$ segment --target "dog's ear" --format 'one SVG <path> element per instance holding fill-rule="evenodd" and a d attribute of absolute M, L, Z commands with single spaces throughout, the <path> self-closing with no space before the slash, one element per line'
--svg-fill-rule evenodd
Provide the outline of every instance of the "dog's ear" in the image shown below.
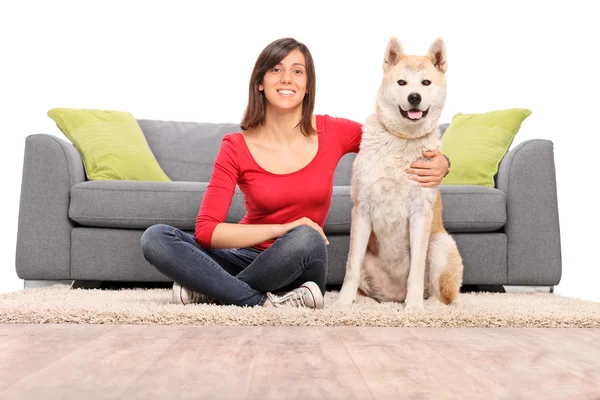
<path fill-rule="evenodd" d="M 400 42 L 396 37 L 392 37 L 389 41 L 386 48 L 384 56 L 383 69 L 385 73 L 392 67 L 398 63 L 401 59 L 405 57 L 402 46 Z"/>
<path fill-rule="evenodd" d="M 435 67 L 437 69 L 444 74 L 447 70 L 447 54 L 444 40 L 441 38 L 437 38 L 430 46 L 429 50 L 426 56 L 426 58 L 430 60 Z"/>

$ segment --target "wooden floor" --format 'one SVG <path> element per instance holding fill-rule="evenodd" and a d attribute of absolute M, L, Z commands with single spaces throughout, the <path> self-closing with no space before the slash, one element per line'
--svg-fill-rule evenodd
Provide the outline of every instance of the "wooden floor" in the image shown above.
<path fill-rule="evenodd" d="M 230 327 L 106 325 L 18 325 L 0 324 L 0 399 L 341 399 L 600 399 L 600 329 L 519 329 L 501 328 L 479 329 L 396 328 Z"/>

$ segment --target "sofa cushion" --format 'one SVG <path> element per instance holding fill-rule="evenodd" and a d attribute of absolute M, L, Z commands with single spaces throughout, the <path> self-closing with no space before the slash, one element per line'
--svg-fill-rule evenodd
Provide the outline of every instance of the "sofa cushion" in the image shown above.
<path fill-rule="evenodd" d="M 440 189 L 442 197 L 442 217 L 445 229 L 450 232 L 491 232 L 502 228 L 506 222 L 506 195 L 498 189 L 479 186 L 465 185 L 441 185 Z M 346 233 L 350 232 L 352 202 L 350 196 L 350 186 L 336 186 L 333 191 L 331 207 L 325 226 L 325 233 Z"/>
<path fill-rule="evenodd" d="M 449 174 L 443 179 L 442 184 L 447 185 L 479 185 L 491 187 L 495 187 L 495 178 L 501 161 L 509 149 L 524 120 L 531 114 L 531 110 L 519 108 L 500 110 L 477 114 L 456 114 L 442 137 L 441 152 L 450 158 L 452 164 Z"/>
<path fill-rule="evenodd" d="M 105 181 L 87 181 L 73 186 L 70 191 L 71 199 L 69 210 L 69 218 L 82 226 L 143 229 L 158 223 L 170 224 L 181 229 L 193 230 L 203 194 L 207 188 L 207 183 L 199 182 L 169 182 Z M 237 187 L 225 222 L 238 222 L 243 217 L 245 210 L 243 193 Z"/>
<path fill-rule="evenodd" d="M 78 109 L 66 108 L 52 108 L 47 114 L 62 132 L 74 145 L 82 157 L 86 173 L 89 180 L 130 180 L 168 182 L 169 178 L 161 168 L 150 148 L 142 130 L 133 116 L 127 112 L 112 110 Z"/>
<path fill-rule="evenodd" d="M 164 223 L 186 230 L 193 230 L 203 194 L 208 183 L 187 182 L 88 181 L 72 186 L 69 217 L 81 226 L 117 228 L 145 229 L 153 224 Z M 486 232 L 498 230 L 503 227 L 506 221 L 506 196 L 501 190 L 479 186 L 439 186 L 442 194 L 444 227 L 450 232 Z M 324 229 L 326 233 L 346 233 L 350 231 L 352 203 L 349 186 L 334 186 L 331 205 Z M 238 222 L 245 215 L 244 194 L 236 187 L 236 191 L 225 222 Z"/>
<path fill-rule="evenodd" d="M 499 230 L 505 225 L 507 218 L 506 194 L 498 189 L 474 185 L 441 185 L 440 187 L 442 198 L 442 217 L 445 229 L 450 232 L 490 232 Z"/>

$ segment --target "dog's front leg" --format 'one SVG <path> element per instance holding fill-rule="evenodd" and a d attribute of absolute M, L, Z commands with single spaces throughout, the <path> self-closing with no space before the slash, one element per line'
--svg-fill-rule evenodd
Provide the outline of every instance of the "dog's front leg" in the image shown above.
<path fill-rule="evenodd" d="M 405 304 L 405 310 L 410 311 L 423 309 L 424 284 L 425 266 L 431 228 L 432 214 L 429 209 L 429 211 L 412 213 L 410 219 L 409 225 L 410 247 L 410 267 L 407 285 L 407 292 Z"/>
<path fill-rule="evenodd" d="M 336 305 L 349 305 L 355 300 L 360 281 L 360 275 L 361 269 L 372 228 L 371 223 L 371 219 L 367 212 L 361 211 L 355 206 L 352 210 L 352 219 L 351 224 L 349 253 L 346 266 L 346 270 L 344 279 Z"/>

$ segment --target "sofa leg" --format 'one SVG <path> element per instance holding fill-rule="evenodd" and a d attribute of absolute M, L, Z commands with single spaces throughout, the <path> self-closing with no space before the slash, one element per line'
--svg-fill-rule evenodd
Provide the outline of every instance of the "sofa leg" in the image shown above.
<path fill-rule="evenodd" d="M 98 288 L 102 285 L 102 281 L 96 281 L 74 280 L 24 280 L 24 289 L 43 288 L 52 286 L 56 285 L 67 286 L 72 289 L 76 289 L 80 288 L 85 289 L 91 289 Z"/>
<path fill-rule="evenodd" d="M 508 285 L 504 285 L 505 291 L 508 293 L 533 293 L 537 292 L 548 293 L 554 293 L 554 286 L 526 286 Z"/>
<path fill-rule="evenodd" d="M 71 286 L 73 282 L 72 280 L 24 280 L 24 289 L 28 289 L 39 288 L 49 287 L 54 285 Z"/>

